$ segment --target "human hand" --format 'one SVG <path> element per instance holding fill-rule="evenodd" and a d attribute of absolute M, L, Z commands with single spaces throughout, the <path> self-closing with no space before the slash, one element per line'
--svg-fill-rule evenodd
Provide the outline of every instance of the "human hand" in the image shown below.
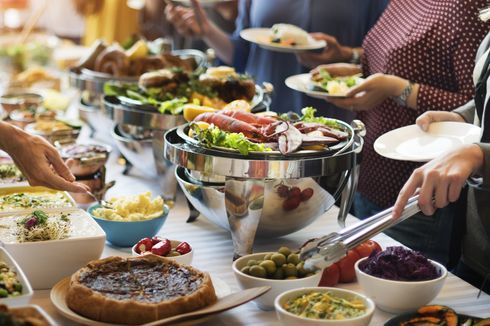
<path fill-rule="evenodd" d="M 399 218 L 409 198 L 419 189 L 419 195 L 418 204 L 424 214 L 429 215 L 434 214 L 435 210 L 446 206 L 451 202 L 455 202 L 459 198 L 462 188 L 469 177 L 480 169 L 483 164 L 484 158 L 481 148 L 475 144 L 470 144 L 462 147 L 429 162 L 414 171 L 401 190 L 394 206 L 393 214 L 393 218 Z"/>
<path fill-rule="evenodd" d="M 72 192 L 86 192 L 91 189 L 82 183 L 75 182 L 75 178 L 63 161 L 57 150 L 43 138 L 31 135 L 18 128 L 12 127 L 5 133 L 0 134 L 5 140 L 3 148 L 12 158 L 17 166 L 32 186 L 45 186 L 50 188 Z"/>
<path fill-rule="evenodd" d="M 465 122 L 462 116 L 458 114 L 453 112 L 441 111 L 427 111 L 421 115 L 417 118 L 416 123 L 423 131 L 427 131 L 431 123 L 435 122 L 446 121 Z"/>
<path fill-rule="evenodd" d="M 187 8 L 180 6 L 176 6 L 171 3 L 168 3 L 165 8 L 165 14 L 166 18 L 175 28 L 179 34 L 189 37 L 204 37 L 210 29 L 210 23 L 206 13 L 200 4 L 197 0 L 191 0 L 192 8 Z"/>
<path fill-rule="evenodd" d="M 335 62 L 342 62 L 349 61 L 352 57 L 352 49 L 348 47 L 343 46 L 339 43 L 335 37 L 322 33 L 311 33 L 310 35 L 317 40 L 324 40 L 327 44 L 321 53 L 309 51 L 302 52 L 297 55 L 298 61 L 303 65 L 307 67 L 312 68 L 317 66 L 321 64 L 325 64 Z"/>
<path fill-rule="evenodd" d="M 382 74 L 374 74 L 369 77 L 361 84 L 351 89 L 345 98 L 338 98 L 330 97 L 326 100 L 339 107 L 353 111 L 363 111 L 372 109 L 387 99 L 388 97 L 396 95 L 398 87 L 395 86 L 393 79 L 397 79 L 398 77 Z"/>

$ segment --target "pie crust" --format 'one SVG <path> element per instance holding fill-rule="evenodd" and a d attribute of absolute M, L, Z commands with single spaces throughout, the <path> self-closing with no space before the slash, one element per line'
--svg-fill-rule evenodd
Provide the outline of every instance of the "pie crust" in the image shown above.
<path fill-rule="evenodd" d="M 90 262 L 72 275 L 66 299 L 68 307 L 81 315 L 93 320 L 112 323 L 136 325 L 149 322 L 200 309 L 217 301 L 215 291 L 209 275 L 186 265 L 181 265 L 170 259 L 149 254 L 141 256 L 128 258 L 112 257 Z"/>

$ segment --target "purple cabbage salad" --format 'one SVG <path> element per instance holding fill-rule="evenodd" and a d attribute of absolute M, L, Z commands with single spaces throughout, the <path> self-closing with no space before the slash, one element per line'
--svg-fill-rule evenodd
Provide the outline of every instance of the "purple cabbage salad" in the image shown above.
<path fill-rule="evenodd" d="M 405 281 L 424 281 L 438 278 L 441 274 L 429 260 L 419 252 L 415 251 L 399 246 L 387 247 L 386 250 L 379 252 L 374 252 L 366 259 L 359 263 L 360 270 L 370 275 L 388 280 Z"/>

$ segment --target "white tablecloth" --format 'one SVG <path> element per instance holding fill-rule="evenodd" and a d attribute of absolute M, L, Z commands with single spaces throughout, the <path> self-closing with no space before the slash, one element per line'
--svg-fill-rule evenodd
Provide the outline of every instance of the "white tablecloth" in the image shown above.
<path fill-rule="evenodd" d="M 220 278 L 228 284 L 234 292 L 239 290 L 231 268 L 233 249 L 230 233 L 212 224 L 202 216 L 194 223 L 185 223 L 188 216 L 188 210 L 184 197 L 180 194 L 174 207 L 171 211 L 165 224 L 159 233 L 161 236 L 179 240 L 188 241 L 195 250 L 193 265 L 198 268 Z M 458 312 L 483 317 L 490 317 L 490 296 L 483 294 L 477 299 L 478 290 L 472 286 L 453 275 L 449 275 L 441 292 L 434 302 L 450 306 Z M 299 245 L 308 239 L 338 230 L 336 219 L 338 209 L 334 207 L 307 228 L 293 234 L 277 239 L 258 240 L 255 244 L 255 252 L 275 250 L 283 244 L 293 248 Z M 219 315 L 207 321 L 204 325 L 280 325 L 275 316 L 275 312 L 267 312 L 259 310 L 252 302 Z M 116 153 L 113 153 L 108 164 L 108 180 L 117 180 L 116 186 L 109 191 L 108 195 L 133 194 L 149 190 L 155 193 L 159 193 L 157 182 L 140 176 L 136 170 L 131 171 L 131 176 L 125 176 L 121 174 L 123 167 L 117 164 Z M 49 291 L 36 291 L 32 302 L 42 307 L 61 325 L 77 325 L 57 313 L 49 298 Z M 391 315 L 377 309 L 370 325 L 377 326 L 382 325 Z M 106 245 L 103 255 L 130 255 L 130 248 L 121 249 Z M 398 243 L 384 235 L 379 235 L 375 239 L 384 247 Z M 339 285 L 340 287 L 362 292 L 357 283 Z M 356 219 L 349 216 L 348 221 L 352 222 Z"/>

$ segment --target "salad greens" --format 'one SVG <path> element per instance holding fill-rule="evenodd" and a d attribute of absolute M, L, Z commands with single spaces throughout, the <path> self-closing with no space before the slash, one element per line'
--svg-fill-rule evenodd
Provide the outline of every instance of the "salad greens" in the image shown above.
<path fill-rule="evenodd" d="M 340 126 L 336 120 L 323 117 L 315 117 L 316 109 L 312 107 L 306 107 L 301 110 L 301 111 L 303 115 L 300 119 L 301 121 L 308 122 L 320 123 L 333 128 L 339 129 Z"/>
<path fill-rule="evenodd" d="M 238 150 L 243 155 L 248 155 L 248 153 L 252 151 L 259 152 L 264 152 L 271 151 L 271 148 L 267 147 L 263 144 L 254 143 L 250 141 L 241 133 L 236 133 L 226 132 L 213 125 L 205 129 L 201 129 L 197 124 L 191 124 L 191 127 L 196 137 L 204 146 L 211 147 L 223 147 Z"/>
<path fill-rule="evenodd" d="M 322 87 L 326 89 L 329 82 L 334 81 L 343 81 L 346 85 L 346 86 L 350 88 L 355 86 L 357 83 L 357 75 L 345 77 L 333 77 L 328 71 L 324 70 L 320 70 L 319 74 L 320 76 L 319 81 L 322 86 Z"/>

